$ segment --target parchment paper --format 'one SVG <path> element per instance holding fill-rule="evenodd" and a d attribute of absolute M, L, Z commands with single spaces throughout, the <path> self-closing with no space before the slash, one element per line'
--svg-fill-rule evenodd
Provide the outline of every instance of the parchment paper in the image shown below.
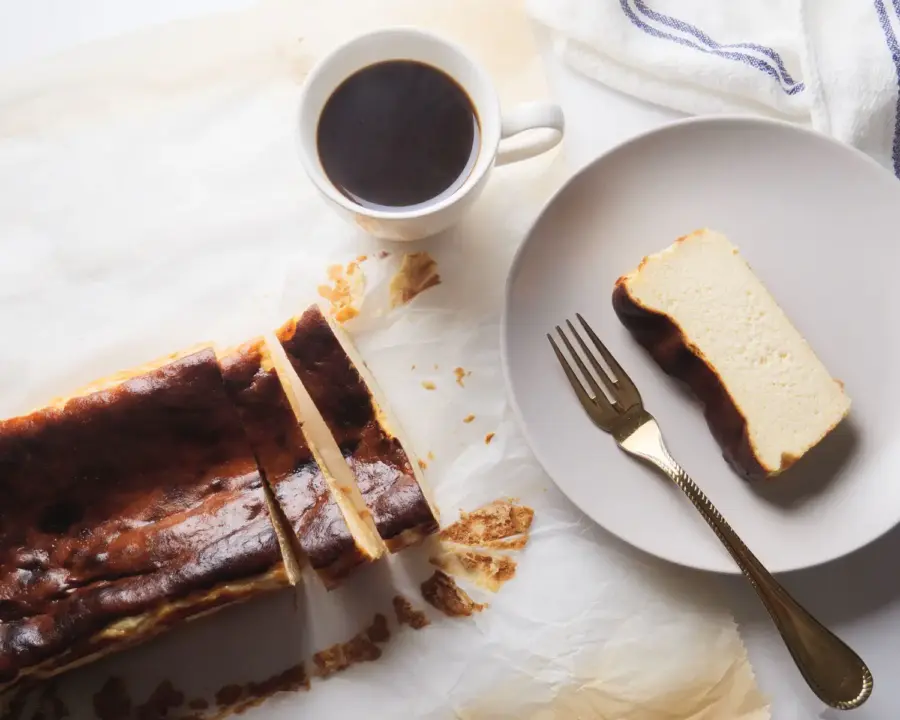
<path fill-rule="evenodd" d="M 468 589 L 491 607 L 472 618 L 450 620 L 429 609 L 432 625 L 418 631 L 395 626 L 382 658 L 313 684 L 310 691 L 280 695 L 249 715 L 256 717 L 511 718 L 768 719 L 734 621 L 700 579 L 630 552 L 582 517 L 559 493 L 533 460 L 509 414 L 499 364 L 499 317 L 504 280 L 513 251 L 546 198 L 566 174 L 559 155 L 497 169 L 485 194 L 463 224 L 445 236 L 414 246 L 380 246 L 331 213 L 301 172 L 292 136 L 299 86 L 310 62 L 344 38 L 378 25 L 411 24 L 432 28 L 462 42 L 488 66 L 506 103 L 546 96 L 538 55 L 519 0 L 352 2 L 265 3 L 250 11 L 183 22 L 78 49 L 0 81 L 0 311 L 5 339 L 0 344 L 0 414 L 28 411 L 91 380 L 202 340 L 234 343 L 281 322 L 314 300 L 327 266 L 366 254 L 367 295 L 360 316 L 348 326 L 423 458 L 432 455 L 427 472 L 447 524 L 464 508 L 512 495 L 537 510 L 532 540 L 518 557 L 518 575 L 495 595 Z M 312 578 L 295 594 L 288 590 L 177 629 L 154 642 L 61 678 L 60 691 L 74 718 L 92 715 L 91 697 L 111 674 L 124 676 L 136 702 L 167 678 L 191 697 L 213 694 L 221 685 L 268 677 L 359 631 L 400 592 L 422 609 L 417 585 L 427 574 L 425 551 L 411 551 L 364 570 L 329 595 Z M 444 281 L 402 309 L 388 310 L 387 285 L 403 251 L 430 250 Z M 460 388 L 452 372 L 457 365 L 472 373 Z"/>

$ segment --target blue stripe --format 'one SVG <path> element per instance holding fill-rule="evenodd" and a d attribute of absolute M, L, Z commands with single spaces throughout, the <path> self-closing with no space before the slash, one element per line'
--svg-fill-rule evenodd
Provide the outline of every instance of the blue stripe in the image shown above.
<path fill-rule="evenodd" d="M 620 0 L 620 4 L 625 15 L 635 26 L 650 36 L 671 41 L 681 45 L 695 49 L 701 52 L 726 59 L 738 61 L 763 72 L 777 81 L 787 95 L 792 96 L 803 91 L 805 87 L 802 82 L 789 87 L 782 85 L 782 78 L 773 66 L 757 57 L 716 47 L 705 47 L 685 38 L 656 29 L 648 24 L 632 10 L 627 0 Z"/>
<path fill-rule="evenodd" d="M 894 63 L 898 87 L 898 96 L 895 111 L 895 120 L 892 150 L 893 169 L 896 176 L 900 178 L 900 46 L 889 20 L 883 0 L 874 0 L 875 9 Z M 900 12 L 900 0 L 893 0 L 895 11 Z"/>
<path fill-rule="evenodd" d="M 713 49 L 723 50 L 734 49 L 747 49 L 756 51 L 770 58 L 776 65 L 785 83 L 791 85 L 797 84 L 786 68 L 780 55 L 771 48 L 754 43 L 720 44 L 699 28 L 677 18 L 663 14 L 649 7 L 644 0 L 634 0 L 635 8 L 647 17 L 671 28 L 691 35 Z"/>

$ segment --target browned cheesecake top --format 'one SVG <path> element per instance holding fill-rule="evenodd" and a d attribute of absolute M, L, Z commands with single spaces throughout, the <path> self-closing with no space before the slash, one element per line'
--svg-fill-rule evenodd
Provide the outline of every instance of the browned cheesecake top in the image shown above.
<path fill-rule="evenodd" d="M 264 345 L 261 339 L 247 343 L 220 359 L 226 387 L 238 410 L 260 465 L 295 536 L 301 551 L 327 584 L 332 584 L 362 560 L 349 528 L 306 441 L 274 368 L 264 361 Z"/>
<path fill-rule="evenodd" d="M 282 565 L 274 528 L 267 513 L 262 483 L 250 445 L 225 390 L 214 352 L 207 348 L 106 389 L 0 424 L 0 685 L 14 679 L 18 672 L 62 654 L 78 654 L 79 647 L 115 621 L 153 611 L 168 603 L 228 582 L 258 577 Z"/>
<path fill-rule="evenodd" d="M 379 420 L 377 409 L 369 389 L 329 326 L 318 306 L 313 306 L 281 328 L 277 334 L 294 368 L 313 400 L 355 474 L 360 489 L 380 535 L 388 544 L 407 530 L 415 528 L 427 534 L 437 528 L 436 521 L 411 466 L 409 457 L 397 438 L 387 433 Z"/>

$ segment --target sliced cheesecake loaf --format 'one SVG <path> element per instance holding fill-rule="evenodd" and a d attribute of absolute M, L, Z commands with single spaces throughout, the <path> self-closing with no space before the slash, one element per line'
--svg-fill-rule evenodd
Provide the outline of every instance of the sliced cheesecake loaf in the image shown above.
<path fill-rule="evenodd" d="M 267 345 L 261 337 L 235 348 L 220 352 L 219 357 L 226 388 L 237 409 L 274 500 L 273 516 L 282 521 L 280 539 L 286 556 L 299 558 L 299 564 L 310 564 L 328 588 L 333 587 L 357 565 L 374 559 L 379 551 L 369 549 L 366 534 L 357 540 L 342 509 L 332 493 L 328 478 L 316 461 L 272 362 Z M 292 582 L 297 581 L 297 567 L 289 562 L 288 569 Z"/>
<path fill-rule="evenodd" d="M 706 419 L 727 460 L 748 480 L 777 476 L 823 439 L 848 414 L 850 403 L 841 383 L 834 379 L 735 248 L 723 235 L 702 229 L 676 241 L 670 248 L 644 259 L 635 271 L 618 279 L 613 294 L 613 306 L 622 323 L 667 373 L 685 382 L 705 406 Z"/>
<path fill-rule="evenodd" d="M 371 374 L 343 331 L 328 320 L 317 306 L 312 306 L 298 318 L 294 318 L 277 331 L 277 336 L 300 380 L 307 390 L 350 468 L 380 536 L 392 553 L 416 543 L 438 529 L 437 512 L 428 496 L 425 481 L 416 459 L 398 436 L 399 425 L 389 417 L 386 403 Z"/>

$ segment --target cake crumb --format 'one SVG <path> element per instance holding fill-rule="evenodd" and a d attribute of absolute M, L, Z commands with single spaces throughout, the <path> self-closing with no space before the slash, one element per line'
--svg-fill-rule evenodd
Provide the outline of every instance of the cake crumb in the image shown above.
<path fill-rule="evenodd" d="M 416 365 L 414 364 L 412 364 L 411 369 L 412 370 L 414 371 L 416 369 Z"/>
<path fill-rule="evenodd" d="M 373 618 L 372 622 L 365 630 L 367 636 L 372 642 L 381 643 L 387 642 L 390 638 L 390 632 L 387 623 L 387 619 L 382 613 L 377 613 Z"/>
<path fill-rule="evenodd" d="M 395 308 L 408 303 L 424 291 L 439 284 L 441 280 L 435 260 L 426 252 L 404 254 L 400 267 L 390 282 L 391 307 Z"/>
<path fill-rule="evenodd" d="M 434 382 L 430 381 L 422 381 L 421 385 L 424 389 L 429 390 L 435 390 L 436 386 Z"/>
<path fill-rule="evenodd" d="M 398 595 L 393 598 L 393 607 L 398 624 L 402 625 L 406 625 L 416 630 L 426 627 L 430 622 L 424 612 L 415 609 L 410 601 L 401 595 Z"/>
<path fill-rule="evenodd" d="M 433 461 L 435 458 L 434 454 L 431 450 L 427 453 L 427 457 L 428 459 Z"/>
<path fill-rule="evenodd" d="M 324 678 L 347 669 L 351 666 L 360 662 L 369 662 L 379 659 L 383 653 L 378 645 L 387 642 L 390 636 L 386 617 L 380 613 L 375 615 L 371 624 L 345 643 L 338 643 L 314 654 L 313 661 L 316 667 L 314 675 Z"/>
<path fill-rule="evenodd" d="M 59 696 L 58 691 L 58 683 L 54 679 L 37 686 L 41 691 L 36 703 L 36 708 L 30 720 L 63 720 L 71 715 L 69 708 Z M 9 704 L 0 703 L 0 716 L 5 720 L 15 720 L 20 717 L 21 710 L 15 707 L 16 699 L 14 695 Z"/>
<path fill-rule="evenodd" d="M 170 712 L 184 705 L 186 699 L 183 692 L 175 688 L 170 680 L 165 680 L 160 683 L 143 704 L 135 708 L 137 720 L 156 720 L 160 718 L 170 717 Z"/>
<path fill-rule="evenodd" d="M 486 445 L 491 443 L 495 436 L 495 432 L 490 432 L 486 434 L 484 441 Z"/>
<path fill-rule="evenodd" d="M 385 259 L 389 257 L 391 253 L 385 250 L 380 250 L 377 254 L 377 258 L 380 259 Z"/>
<path fill-rule="evenodd" d="M 367 255 L 363 254 L 357 256 L 356 261 L 358 263 L 364 262 L 368 259 Z"/>
<path fill-rule="evenodd" d="M 535 513 L 532 508 L 516 504 L 509 500 L 497 500 L 470 512 L 461 511 L 459 520 L 445 528 L 439 534 L 439 539 L 465 546 L 504 549 L 522 549 L 526 544 Z"/>
<path fill-rule="evenodd" d="M 457 384 L 463 387 L 465 386 L 464 381 L 465 378 L 471 375 L 471 371 L 467 371 L 461 367 L 454 368 L 454 372 L 456 379 Z"/>
<path fill-rule="evenodd" d="M 491 592 L 497 593 L 504 584 L 515 576 L 517 565 L 516 561 L 506 555 L 494 555 L 467 549 L 449 549 L 439 555 L 429 558 L 430 563 L 448 574 L 463 578 Z"/>
<path fill-rule="evenodd" d="M 284 692 L 293 692 L 310 689 L 309 679 L 304 664 L 300 663 L 258 682 L 251 681 L 243 685 L 231 684 L 223 687 L 214 694 L 218 712 L 211 717 L 219 719 L 229 716 L 241 714 L 250 708 L 258 706 L 274 695 Z M 190 709 L 202 709 L 203 701 L 192 700 L 189 704 Z M 200 720 L 208 716 L 196 715 L 182 716 L 182 720 L 189 720 L 193 718 Z M 171 716 L 164 714 L 152 716 L 152 720 Z M 151 720 L 150 716 L 145 720 Z"/>
<path fill-rule="evenodd" d="M 337 311 L 334 315 L 335 320 L 339 323 L 342 324 L 358 316 L 359 313 L 357 309 L 352 307 L 345 307 Z"/>
<path fill-rule="evenodd" d="M 463 419 L 463 422 L 467 424 L 472 422 L 475 418 L 475 414 L 470 414 Z"/>
<path fill-rule="evenodd" d="M 339 264 L 328 266 L 327 271 L 328 278 L 332 284 L 319 285 L 317 289 L 319 295 L 329 303 L 329 313 L 337 322 L 342 324 L 359 315 L 359 309 L 365 290 L 366 283 L 364 274 L 359 266 L 360 258 L 343 266 Z"/>
<path fill-rule="evenodd" d="M 110 676 L 99 691 L 95 693 L 92 699 L 96 717 L 100 720 L 125 720 L 131 716 L 132 710 L 132 701 L 126 685 L 124 679 L 118 676 Z"/>
<path fill-rule="evenodd" d="M 309 690 L 310 684 L 304 663 L 299 663 L 287 669 L 260 682 L 250 682 L 247 687 L 247 697 L 235 709 L 235 714 L 240 714 L 249 708 L 257 706 L 276 694 L 286 692 L 294 692 L 302 690 Z"/>
<path fill-rule="evenodd" d="M 420 458 L 417 462 L 418 462 L 418 466 L 423 470 L 427 469 L 428 466 L 426 462 Z"/>
<path fill-rule="evenodd" d="M 460 588 L 452 578 L 441 570 L 436 570 L 432 576 L 421 584 L 422 598 L 438 610 L 449 617 L 465 617 L 470 616 L 485 609 L 488 605 L 475 602 L 464 590 Z"/>

